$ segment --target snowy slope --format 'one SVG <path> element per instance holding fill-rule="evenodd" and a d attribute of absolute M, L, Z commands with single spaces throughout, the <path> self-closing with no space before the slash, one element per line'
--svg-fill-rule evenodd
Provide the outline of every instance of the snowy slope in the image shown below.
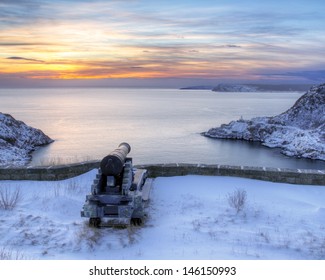
<path fill-rule="evenodd" d="M 287 111 L 279 115 L 272 117 L 260 117 L 249 120 L 245 120 L 241 119 L 216 128 L 212 128 L 202 135 L 214 138 L 220 138 L 237 139 L 262 142 L 265 146 L 272 147 L 277 147 L 281 148 L 283 153 L 289 156 L 293 156 L 300 157 L 325 160 L 325 84 L 313 87 L 305 94 Z"/>
<path fill-rule="evenodd" d="M 11 115 L 7 114 L 0 113 L 0 166 L 7 165 L 23 165 L 27 163 L 31 158 L 30 153 L 38 146 L 45 145 L 52 142 L 54 141 L 44 134 L 41 130 L 33 128 L 27 125 L 23 122 L 14 119 Z"/>
<path fill-rule="evenodd" d="M 126 229 L 103 228 L 99 229 L 89 228 L 86 219 L 80 217 L 80 211 L 95 174 L 95 169 L 78 177 L 57 182 L 15 181 L 0 181 L 0 193 L 10 194 L 19 189 L 21 199 L 13 210 L 0 210 L 0 258 L 37 259 L 325 259 L 325 235 L 324 231 L 325 213 L 325 186 L 306 186 L 275 183 L 239 178 L 204 176 L 190 176 L 159 178 L 155 179 L 148 208 L 148 217 L 143 227 L 133 227 Z M 247 192 L 247 200 L 242 211 L 238 212 L 228 204 L 228 198 L 237 188 Z"/>

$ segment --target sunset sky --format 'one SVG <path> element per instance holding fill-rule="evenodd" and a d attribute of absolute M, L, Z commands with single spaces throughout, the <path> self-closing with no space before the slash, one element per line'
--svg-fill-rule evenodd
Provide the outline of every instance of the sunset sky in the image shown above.
<path fill-rule="evenodd" d="M 325 22 L 324 18 L 325 0 L 263 1 L 242 0 L 162 1 L 122 0 L 118 1 L 90 0 L 0 0 L 0 86 L 62 84 L 73 81 L 81 84 L 102 85 L 131 85 L 134 80 L 135 84 L 166 85 L 181 85 L 197 83 L 205 84 L 226 81 L 252 81 L 316 83 L 325 82 Z"/>

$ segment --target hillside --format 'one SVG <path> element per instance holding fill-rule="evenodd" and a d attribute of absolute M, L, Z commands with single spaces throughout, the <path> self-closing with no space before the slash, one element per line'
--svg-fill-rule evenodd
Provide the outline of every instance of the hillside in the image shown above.
<path fill-rule="evenodd" d="M 36 149 L 39 146 L 45 145 L 54 141 L 46 135 L 40 130 L 29 126 L 24 123 L 24 122 L 14 119 L 11 115 L 7 114 L 0 113 L 0 166 L 11 165 L 17 166 L 24 165 L 30 161 L 31 157 L 30 153 Z"/>
<path fill-rule="evenodd" d="M 325 84 L 313 87 L 299 99 L 296 102 L 289 110 L 279 115 L 272 117 L 260 117 L 249 120 L 245 120 L 241 119 L 237 121 L 233 121 L 216 128 L 212 128 L 202 135 L 213 138 L 217 138 L 236 139 L 252 141 L 259 141 L 264 145 L 272 148 L 275 147 L 281 148 L 282 153 L 286 155 L 291 156 L 315 159 L 325 160 Z"/>

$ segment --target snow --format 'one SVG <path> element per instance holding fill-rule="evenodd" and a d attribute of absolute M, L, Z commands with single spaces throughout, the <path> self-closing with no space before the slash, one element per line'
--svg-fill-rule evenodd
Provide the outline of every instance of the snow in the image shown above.
<path fill-rule="evenodd" d="M 299 98 L 293 106 L 285 112 L 279 115 L 272 117 L 259 117 L 248 120 L 241 119 L 237 121 L 233 121 L 228 124 L 224 124 L 219 127 L 212 128 L 202 135 L 213 138 L 239 139 L 253 141 L 259 141 L 264 145 L 271 148 L 279 147 L 282 153 L 288 156 L 292 156 L 314 159 L 325 160 L 325 92 L 325 84 L 317 86 L 312 87 L 309 91 Z"/>
<path fill-rule="evenodd" d="M 34 128 L 27 125 L 23 122 L 15 119 L 9 114 L 4 114 L 0 112 L 0 166 L 13 165 L 17 166 L 21 166 L 27 164 L 31 159 L 30 153 L 35 150 L 39 146 L 43 146 L 54 141 L 46 135 L 40 130 Z"/>
<path fill-rule="evenodd" d="M 231 177 L 203 176 L 193 175 L 174 177 L 160 177 L 155 179 L 147 209 L 148 215 L 143 227 L 115 228 L 88 228 L 88 220 L 80 217 L 80 212 L 86 196 L 89 192 L 96 170 L 87 173 L 71 179 L 53 182 L 31 181 L 0 181 L 0 193 L 11 193 L 19 189 L 21 199 L 13 210 L 0 210 L 0 256 L 3 260 L 7 258 L 24 259 L 117 259 L 121 260 L 156 259 L 273 259 L 325 259 L 325 236 L 324 232 L 325 212 L 325 186 L 294 185 Z M 228 202 L 228 198 L 236 190 L 246 191 L 247 199 L 243 209 L 237 213 Z"/>

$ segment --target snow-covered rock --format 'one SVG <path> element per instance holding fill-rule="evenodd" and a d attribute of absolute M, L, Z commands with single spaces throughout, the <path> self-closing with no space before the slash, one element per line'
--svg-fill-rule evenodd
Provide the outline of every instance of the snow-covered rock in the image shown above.
<path fill-rule="evenodd" d="M 215 138 L 239 139 L 253 141 L 260 141 L 264 145 L 272 148 L 275 147 L 281 148 L 284 154 L 290 156 L 301 157 L 315 159 L 325 160 L 325 84 L 312 87 L 309 91 L 299 98 L 291 108 L 282 114 L 272 117 L 260 117 L 249 120 L 245 120 L 241 119 L 237 121 L 233 121 L 216 128 L 212 128 L 208 131 L 203 133 L 204 136 Z"/>
<path fill-rule="evenodd" d="M 33 128 L 25 124 L 24 122 L 14 119 L 11 115 L 7 114 L 0 113 L 0 166 L 8 165 L 12 165 L 19 166 L 24 165 L 31 160 L 31 152 L 35 150 L 36 147 L 48 144 L 54 141 L 41 131 L 41 130 Z"/>

